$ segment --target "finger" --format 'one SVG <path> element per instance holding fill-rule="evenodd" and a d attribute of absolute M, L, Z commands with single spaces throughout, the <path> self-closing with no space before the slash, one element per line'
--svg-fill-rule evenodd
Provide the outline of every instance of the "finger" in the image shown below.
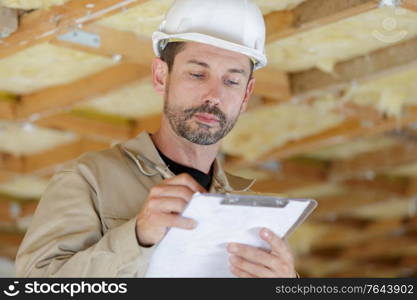
<path fill-rule="evenodd" d="M 270 230 L 266 228 L 263 228 L 260 233 L 261 238 L 271 245 L 272 253 L 279 256 L 283 258 L 283 260 L 291 262 L 293 261 L 293 257 L 290 250 L 285 242 Z"/>
<path fill-rule="evenodd" d="M 236 276 L 240 278 L 255 278 L 255 276 L 248 273 L 236 267 L 232 266 L 230 266 L 230 271 Z"/>
<path fill-rule="evenodd" d="M 165 180 L 164 183 L 169 184 L 178 185 L 182 185 L 186 186 L 194 192 L 206 193 L 207 192 L 193 177 L 186 173 L 182 173 L 182 174 L 176 176 Z"/>
<path fill-rule="evenodd" d="M 264 266 L 258 265 L 244 259 L 238 256 L 234 255 L 232 255 L 229 260 L 232 266 L 240 269 L 243 271 L 253 275 L 256 277 L 274 277 L 273 272 Z"/>
<path fill-rule="evenodd" d="M 149 202 L 149 206 L 152 210 L 157 211 L 159 211 L 167 213 L 179 213 L 183 212 L 187 204 L 187 200 L 186 202 L 183 198 L 172 197 L 168 197 L 167 196 L 163 197 L 153 197 Z"/>
<path fill-rule="evenodd" d="M 162 225 L 166 227 L 173 227 L 190 230 L 195 228 L 197 226 L 197 222 L 195 220 L 188 218 L 183 217 L 179 215 L 169 214 L 161 214 L 157 217 L 159 218 Z"/>
<path fill-rule="evenodd" d="M 175 185 L 162 184 L 155 186 L 151 189 L 150 194 L 151 197 L 168 197 L 181 198 L 187 202 L 189 202 L 192 197 L 194 193 L 194 191 L 193 191 L 186 186 L 180 185 Z"/>
<path fill-rule="evenodd" d="M 227 248 L 230 253 L 236 255 L 256 264 L 262 265 L 270 269 L 273 269 L 273 262 L 276 257 L 268 253 L 264 250 L 246 245 L 242 244 L 234 243 L 230 243 Z"/>

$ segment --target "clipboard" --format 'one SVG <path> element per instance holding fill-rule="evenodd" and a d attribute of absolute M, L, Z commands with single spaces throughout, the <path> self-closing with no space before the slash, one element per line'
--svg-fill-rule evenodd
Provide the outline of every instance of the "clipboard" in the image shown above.
<path fill-rule="evenodd" d="M 145 277 L 234 277 L 229 268 L 227 246 L 231 242 L 241 243 L 261 248 L 268 249 L 269 245 L 259 237 L 259 232 L 262 228 L 266 227 L 282 238 L 286 238 L 300 226 L 318 204 L 314 199 L 302 199 L 278 197 L 269 195 L 265 196 L 257 194 L 228 194 L 196 193 L 186 207 L 182 215 L 196 220 L 198 224 L 194 230 L 185 230 L 171 227 L 153 252 Z"/>
<path fill-rule="evenodd" d="M 261 196 L 258 194 L 248 194 L 244 195 L 236 194 L 228 194 L 223 195 L 224 199 L 221 201 L 221 205 L 230 205 L 260 207 L 266 207 L 283 209 L 287 206 L 290 201 L 294 201 L 303 202 L 307 203 L 306 208 L 296 221 L 282 237 L 284 239 L 288 238 L 289 235 L 295 231 L 297 227 L 301 225 L 304 222 L 317 206 L 317 201 L 313 199 L 299 198 L 289 198 L 273 196 Z M 216 195 L 215 193 L 210 195 Z"/>

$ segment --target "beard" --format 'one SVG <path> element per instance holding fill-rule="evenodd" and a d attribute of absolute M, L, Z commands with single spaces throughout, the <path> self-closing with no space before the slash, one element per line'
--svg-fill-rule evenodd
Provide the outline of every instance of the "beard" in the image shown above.
<path fill-rule="evenodd" d="M 211 145 L 216 143 L 229 133 L 232 129 L 237 121 L 239 114 L 231 118 L 229 118 L 216 106 L 206 103 L 202 105 L 189 108 L 185 108 L 177 105 L 170 104 L 168 100 L 168 94 L 166 94 L 164 104 L 164 113 L 168 120 L 173 131 L 179 136 L 195 144 L 202 145 Z M 198 122 L 193 122 L 192 117 L 198 113 L 206 113 L 211 114 L 218 118 L 218 128 L 216 129 L 210 125 Z"/>

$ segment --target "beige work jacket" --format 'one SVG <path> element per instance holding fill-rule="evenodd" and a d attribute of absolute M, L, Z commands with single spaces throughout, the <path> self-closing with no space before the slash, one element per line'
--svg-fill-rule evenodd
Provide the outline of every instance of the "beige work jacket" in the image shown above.
<path fill-rule="evenodd" d="M 135 233 L 136 217 L 148 195 L 150 189 L 165 179 L 159 174 L 151 176 L 144 175 L 136 163 L 117 146 L 98 152 L 86 153 L 66 168 L 54 175 L 42 197 L 29 228 L 19 249 L 16 260 L 16 275 L 22 277 L 139 277 L 145 275 L 149 260 L 156 246 L 145 248 L 138 244 Z M 254 181 L 231 175 L 224 172 L 217 158 L 214 163 L 214 175 L 209 192 L 240 191 L 247 191 Z M 144 132 L 135 138 L 121 144 L 133 154 L 140 153 L 155 162 L 165 166 L 148 133 Z M 144 171 L 151 174 L 156 171 L 145 166 Z"/>

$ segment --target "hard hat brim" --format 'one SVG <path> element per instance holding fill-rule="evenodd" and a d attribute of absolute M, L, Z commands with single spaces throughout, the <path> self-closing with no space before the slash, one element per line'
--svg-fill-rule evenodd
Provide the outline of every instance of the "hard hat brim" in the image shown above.
<path fill-rule="evenodd" d="M 190 41 L 202 43 L 214 46 L 220 48 L 240 53 L 246 55 L 251 58 L 254 62 L 254 69 L 256 70 L 266 66 L 267 64 L 267 58 L 265 54 L 261 52 L 254 49 L 230 42 L 210 36 L 198 33 L 167 34 L 159 31 L 153 33 L 152 37 L 153 43 L 153 49 L 156 55 L 160 58 L 161 52 L 161 42 L 165 40 L 169 42 L 182 41 Z"/>

